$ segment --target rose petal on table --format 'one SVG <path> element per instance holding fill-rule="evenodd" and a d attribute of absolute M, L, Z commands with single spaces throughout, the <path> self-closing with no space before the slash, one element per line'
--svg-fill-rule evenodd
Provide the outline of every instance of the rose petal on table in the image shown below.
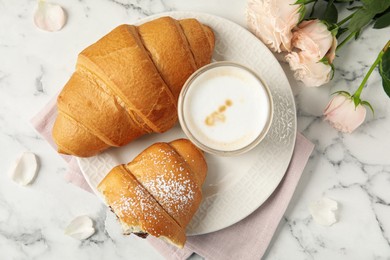
<path fill-rule="evenodd" d="M 328 226 L 329 226 L 337 222 L 336 215 L 338 208 L 338 203 L 335 201 L 328 198 L 323 198 L 319 200 L 311 203 L 309 207 L 310 212 L 315 222 L 321 225 Z"/>
<path fill-rule="evenodd" d="M 39 1 L 38 6 L 35 12 L 34 17 L 34 22 L 37 27 L 43 30 L 52 32 L 60 30 L 65 24 L 67 19 L 66 14 L 62 7 L 60 5 L 48 3 L 44 1 Z"/>
<path fill-rule="evenodd" d="M 35 154 L 31 152 L 23 152 L 15 161 L 13 165 L 11 167 L 9 174 L 11 179 L 15 182 L 19 184 L 24 186 L 29 184 L 32 183 L 35 178 L 36 178 L 38 166 L 37 158 Z"/>
<path fill-rule="evenodd" d="M 76 239 L 81 240 L 87 239 L 95 233 L 95 228 L 94 228 L 92 219 L 87 216 L 79 216 L 74 219 L 71 222 L 65 229 L 64 233 Z"/>

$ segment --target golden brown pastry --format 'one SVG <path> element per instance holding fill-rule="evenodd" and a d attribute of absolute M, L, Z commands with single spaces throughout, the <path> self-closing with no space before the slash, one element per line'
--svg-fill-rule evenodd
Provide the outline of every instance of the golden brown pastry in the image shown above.
<path fill-rule="evenodd" d="M 120 165 L 112 169 L 109 173 L 101 182 L 98 187 L 106 202 L 118 217 L 125 233 L 134 233 L 142 237 L 148 234 L 164 239 L 170 243 L 182 248 L 186 240 L 185 231 L 186 227 L 199 207 L 202 197 L 201 187 L 205 179 L 207 171 L 207 165 L 202 152 L 186 139 L 180 139 L 169 143 L 157 143 L 149 147 L 138 155 L 134 160 L 125 165 Z"/>
<path fill-rule="evenodd" d="M 138 26 L 126 25 L 120 25 L 101 39 L 84 50 L 79 54 L 75 71 L 61 92 L 57 100 L 58 114 L 52 133 L 59 152 L 83 157 L 92 156 L 111 146 L 123 146 L 138 137 L 148 133 L 160 133 L 169 130 L 177 122 L 177 100 L 181 89 L 186 80 L 195 70 L 211 61 L 214 44 L 214 35 L 211 29 L 194 19 L 185 19 L 179 21 L 169 17 L 162 17 Z"/>

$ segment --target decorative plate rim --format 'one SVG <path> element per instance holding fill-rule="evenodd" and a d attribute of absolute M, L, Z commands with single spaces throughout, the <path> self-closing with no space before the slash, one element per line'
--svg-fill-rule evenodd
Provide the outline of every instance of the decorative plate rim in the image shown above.
<path fill-rule="evenodd" d="M 216 46 L 213 58 L 216 60 L 223 60 L 224 55 L 229 56 L 231 61 L 238 62 L 247 62 L 253 65 L 260 60 L 255 58 L 257 56 L 248 55 L 249 61 L 242 60 L 239 57 L 235 59 L 236 46 L 225 46 L 218 48 L 217 44 L 232 44 L 227 39 L 217 38 L 224 33 L 227 38 L 230 33 L 240 34 L 239 41 L 243 42 L 245 40 L 251 42 L 253 49 L 259 50 L 265 56 L 261 59 L 268 59 L 267 68 L 262 67 L 264 71 L 260 73 L 270 88 L 272 97 L 274 103 L 274 120 L 268 133 L 265 139 L 260 146 L 271 145 L 280 147 L 285 161 L 279 162 L 275 168 L 277 171 L 277 176 L 267 175 L 267 178 L 274 178 L 271 187 L 259 182 L 259 189 L 263 188 L 265 190 L 260 198 L 252 200 L 250 206 L 244 204 L 236 210 L 236 215 L 227 214 L 230 218 L 221 219 L 219 208 L 213 211 L 213 208 L 220 207 L 219 203 L 224 203 L 230 211 L 234 210 L 228 203 L 238 200 L 238 196 L 233 197 L 228 192 L 217 193 L 204 199 L 193 219 L 187 228 L 187 235 L 196 235 L 210 233 L 227 227 L 234 224 L 248 216 L 263 204 L 275 190 L 284 176 L 289 164 L 294 150 L 297 130 L 297 122 L 295 102 L 293 94 L 288 80 L 281 66 L 272 53 L 265 45 L 246 29 L 231 21 L 221 17 L 209 14 L 199 12 L 183 11 L 175 11 L 156 14 L 139 20 L 133 25 L 138 25 L 151 20 L 164 16 L 170 16 L 177 19 L 190 18 L 198 19 L 199 21 L 212 27 L 216 35 Z M 102 162 L 100 171 L 109 171 L 111 166 L 116 163 L 110 154 L 110 149 L 99 155 L 87 158 L 77 158 L 78 163 L 83 174 L 87 182 L 98 197 L 104 201 L 101 195 L 96 189 L 97 184 L 95 178 L 103 178 L 87 170 L 90 164 L 97 161 Z M 248 172 L 242 180 L 247 184 L 251 186 L 253 181 L 257 180 L 258 176 L 254 175 L 250 180 Z M 250 168 L 258 172 L 264 169 L 265 165 L 263 160 L 261 166 L 260 158 L 256 165 Z M 272 82 L 267 82 L 274 77 L 275 82 L 283 82 L 282 86 L 277 86 Z M 277 76 L 265 73 L 270 73 L 269 68 L 273 68 L 276 72 Z M 261 150 L 268 149 L 271 147 L 261 147 L 257 149 L 261 155 Z M 255 195 L 259 195 L 256 189 L 250 191 Z M 251 68 L 259 73 L 260 68 Z M 222 53 L 225 47 L 228 53 Z M 239 181 L 238 186 L 244 186 Z M 241 51 L 248 52 L 248 50 L 241 49 Z M 247 193 L 244 197 L 250 198 Z M 275 118 L 278 116 L 286 118 Z M 285 129 L 285 132 L 278 132 Z M 232 47 L 231 51 L 228 47 Z M 222 52 L 218 51 L 222 48 Z M 211 209 L 211 213 L 207 211 Z"/>

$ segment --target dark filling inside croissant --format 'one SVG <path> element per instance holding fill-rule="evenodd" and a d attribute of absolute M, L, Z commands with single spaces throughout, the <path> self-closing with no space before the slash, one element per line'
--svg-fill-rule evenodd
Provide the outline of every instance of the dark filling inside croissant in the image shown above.
<path fill-rule="evenodd" d="M 139 237 L 143 238 L 144 239 L 148 237 L 146 236 L 150 235 L 148 233 L 140 232 L 135 232 L 137 233 L 132 233 L 138 236 Z"/>

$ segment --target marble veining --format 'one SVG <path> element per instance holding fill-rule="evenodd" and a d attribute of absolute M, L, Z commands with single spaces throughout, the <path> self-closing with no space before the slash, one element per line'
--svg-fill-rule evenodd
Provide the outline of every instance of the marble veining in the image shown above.
<path fill-rule="evenodd" d="M 134 236 L 123 236 L 115 216 L 92 194 L 83 191 L 65 181 L 66 164 L 32 128 L 28 120 L 60 90 L 72 73 L 77 55 L 81 50 L 119 24 L 135 22 L 139 19 L 160 12 L 178 10 L 202 11 L 228 18 L 241 25 L 245 26 L 245 1 L 218 1 L 200 0 L 194 1 L 164 0 L 84 0 L 54 1 L 64 6 L 68 15 L 68 23 L 60 32 L 46 33 L 34 27 L 32 16 L 37 0 L 0 0 L 0 192 L 0 259 L 159 259 L 163 258 L 146 242 Z M 316 146 L 289 206 L 263 259 L 390 259 L 390 137 L 390 100 L 384 95 L 378 70 L 374 71 L 362 96 L 375 107 L 375 116 L 368 112 L 366 122 L 352 134 L 340 134 L 322 120 L 322 112 L 332 93 L 338 90 L 355 91 L 378 53 L 388 39 L 390 32 L 388 28 L 381 30 L 366 29 L 358 40 L 348 44 L 337 54 L 334 79 L 328 85 L 318 88 L 305 88 L 294 80 L 286 63 L 282 65 L 291 83 L 297 105 L 298 119 L 298 130 L 313 142 Z M 38 177 L 31 186 L 21 187 L 12 182 L 7 174 L 10 165 L 21 152 L 29 149 L 39 156 L 40 168 Z M 323 227 L 313 221 L 307 205 L 323 196 L 336 200 L 339 204 L 338 222 L 329 227 Z M 80 215 L 89 215 L 93 220 L 97 232 L 84 242 L 65 236 L 63 230 L 72 219 Z"/>

